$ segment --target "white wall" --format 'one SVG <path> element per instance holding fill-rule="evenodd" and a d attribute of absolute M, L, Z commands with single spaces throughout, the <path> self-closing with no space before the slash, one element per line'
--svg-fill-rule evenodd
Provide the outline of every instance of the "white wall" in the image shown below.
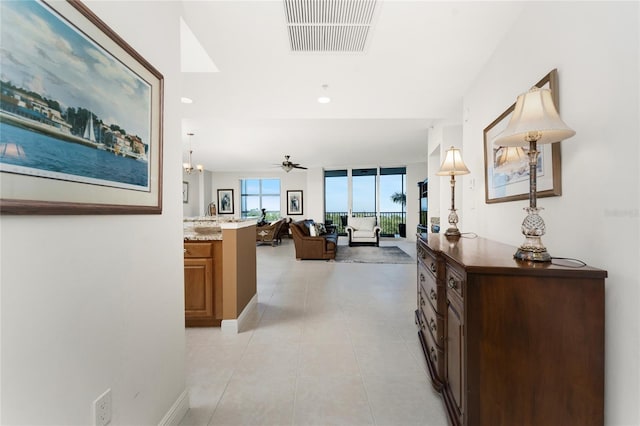
<path fill-rule="evenodd" d="M 241 214 L 240 193 L 240 181 L 243 179 L 258 179 L 279 178 L 281 186 L 281 217 L 287 217 L 287 207 L 286 198 L 287 190 L 303 190 L 303 215 L 290 216 L 295 220 L 306 218 L 309 203 L 308 196 L 306 189 L 307 177 L 307 173 L 302 171 L 292 171 L 288 173 L 282 172 L 257 172 L 253 173 L 241 172 L 211 172 L 211 180 L 212 198 L 217 205 L 217 189 L 234 189 L 234 216 L 239 218 Z"/>
<path fill-rule="evenodd" d="M 469 168 L 468 155 L 462 146 L 463 138 L 463 127 L 459 125 L 443 123 L 434 126 L 430 133 L 429 142 L 429 169 L 428 173 L 429 181 L 429 217 L 440 217 L 440 232 L 444 233 L 449 227 L 448 218 L 451 206 L 451 189 L 450 176 L 440 176 L 436 175 L 449 150 L 452 146 L 461 149 L 461 154 L 464 162 Z M 476 231 L 471 223 L 465 221 L 465 215 L 462 208 L 463 202 L 463 188 L 469 185 L 469 175 L 461 175 L 455 177 L 455 206 L 459 219 L 457 226 L 461 233 L 475 233 Z"/>
<path fill-rule="evenodd" d="M 192 174 L 182 173 L 182 178 L 183 182 L 188 182 L 189 186 L 189 192 L 188 203 L 183 203 L 183 217 L 192 217 L 208 215 L 208 205 L 212 202 L 216 202 L 212 196 L 212 172 L 205 170 L 202 172 L 192 172 Z"/>
<path fill-rule="evenodd" d="M 200 194 L 202 187 L 200 184 L 200 174 L 189 174 L 182 172 L 182 181 L 188 183 L 188 202 L 183 204 L 183 216 L 188 217 L 201 216 L 202 214 L 200 203 Z"/>
<path fill-rule="evenodd" d="M 181 152 L 180 141 L 179 102 L 179 3 L 169 2 L 89 2 L 88 6 L 165 76 L 163 215 L 61 216 L 1 216 L 1 286 L 2 424 L 61 425 L 92 425 L 92 401 L 108 388 L 112 388 L 113 406 L 112 425 L 157 425 L 185 389 L 184 356 L 184 314 L 182 253 Z"/>
<path fill-rule="evenodd" d="M 306 185 L 308 189 L 305 193 L 305 198 L 307 210 L 305 210 L 305 218 L 313 219 L 316 222 L 323 223 L 325 222 L 324 191 L 324 170 L 321 168 L 312 168 L 307 171 L 307 178 Z"/>
<path fill-rule="evenodd" d="M 440 218 L 445 207 L 441 207 L 441 201 L 440 203 L 442 179 L 440 179 L 434 174 L 438 171 L 441 164 L 441 146 L 440 142 L 431 144 L 431 137 L 429 140 L 428 161 L 428 168 L 427 166 L 428 174 L 428 226 L 431 227 L 431 218 L 436 217 Z"/>
<path fill-rule="evenodd" d="M 547 225 L 547 235 L 542 239 L 552 256 L 577 258 L 609 272 L 606 287 L 606 425 L 640 425 L 640 369 L 640 326 L 638 305 L 640 301 L 638 263 L 640 258 L 638 146 L 639 135 L 639 68 L 638 3 L 552 2 L 537 2 L 527 5 L 520 20 L 509 32 L 463 100 L 469 119 L 464 124 L 464 158 L 477 184 L 473 190 L 464 185 L 463 209 L 465 229 L 472 229 L 481 235 L 515 245 L 521 244 L 520 224 L 524 217 L 522 209 L 529 202 L 523 201 L 487 205 L 484 201 L 483 129 L 513 102 L 517 95 L 525 91 L 554 68 L 558 68 L 560 111 L 565 122 L 576 130 L 577 136 L 562 142 L 562 196 L 539 199 L 538 205 L 545 208 L 542 215 Z"/>

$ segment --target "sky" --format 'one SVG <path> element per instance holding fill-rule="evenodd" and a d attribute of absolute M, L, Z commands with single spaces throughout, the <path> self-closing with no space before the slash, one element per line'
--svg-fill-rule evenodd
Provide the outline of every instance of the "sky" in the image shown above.
<path fill-rule="evenodd" d="M 81 107 L 90 110 L 107 124 L 117 124 L 128 133 L 140 136 L 145 143 L 149 143 L 151 122 L 151 86 L 103 49 L 69 25 L 43 4 L 31 0 L 15 1 L 0 1 L 0 67 L 2 81 L 9 80 L 13 85 L 33 91 L 49 99 L 58 101 L 64 109 L 68 107 Z"/>

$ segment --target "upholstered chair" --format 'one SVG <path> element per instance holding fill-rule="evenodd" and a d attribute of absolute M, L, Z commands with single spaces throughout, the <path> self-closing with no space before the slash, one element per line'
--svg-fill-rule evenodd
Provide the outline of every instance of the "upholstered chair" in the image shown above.
<path fill-rule="evenodd" d="M 348 217 L 346 229 L 349 239 L 349 246 L 360 245 L 372 245 L 378 247 L 379 245 L 379 239 L 381 228 L 376 223 L 376 217 Z"/>
<path fill-rule="evenodd" d="M 285 222 L 284 218 L 270 224 L 261 226 L 256 226 L 256 242 L 263 243 L 268 243 L 273 246 L 277 245 L 280 241 L 280 231 Z"/>

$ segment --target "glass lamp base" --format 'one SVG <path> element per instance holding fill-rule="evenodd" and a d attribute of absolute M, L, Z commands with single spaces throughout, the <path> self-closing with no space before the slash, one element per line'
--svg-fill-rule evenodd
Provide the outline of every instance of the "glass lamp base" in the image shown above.
<path fill-rule="evenodd" d="M 519 247 L 515 254 L 514 253 L 514 258 L 521 260 L 527 261 L 540 262 L 551 262 L 551 257 L 550 255 L 543 246 L 542 249 L 522 245 L 524 246 Z"/>
<path fill-rule="evenodd" d="M 525 237 L 525 241 L 513 256 L 517 259 L 538 262 L 551 262 L 551 257 L 541 240 L 541 236 L 545 234 L 546 227 L 543 220 L 537 213 L 542 209 L 533 207 L 525 208 L 528 213 L 522 224 L 522 232 Z"/>
<path fill-rule="evenodd" d="M 450 226 L 445 232 L 445 236 L 450 236 L 459 237 L 461 234 L 457 226 L 458 221 L 459 221 L 457 213 L 455 208 L 452 208 L 448 216 L 448 222 Z"/>
<path fill-rule="evenodd" d="M 450 237 L 458 237 L 462 235 L 457 227 L 451 227 L 447 229 L 445 233 L 445 236 Z"/>

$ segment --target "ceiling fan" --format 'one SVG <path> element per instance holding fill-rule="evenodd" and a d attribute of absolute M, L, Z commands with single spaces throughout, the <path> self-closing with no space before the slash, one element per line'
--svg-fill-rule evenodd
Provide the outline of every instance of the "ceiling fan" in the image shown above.
<path fill-rule="evenodd" d="M 299 169 L 307 169 L 307 167 L 302 166 L 298 163 L 294 163 L 290 161 L 289 160 L 290 156 L 289 155 L 285 155 L 285 161 L 282 162 L 281 166 L 284 171 L 288 173 L 289 172 L 294 168 Z"/>

